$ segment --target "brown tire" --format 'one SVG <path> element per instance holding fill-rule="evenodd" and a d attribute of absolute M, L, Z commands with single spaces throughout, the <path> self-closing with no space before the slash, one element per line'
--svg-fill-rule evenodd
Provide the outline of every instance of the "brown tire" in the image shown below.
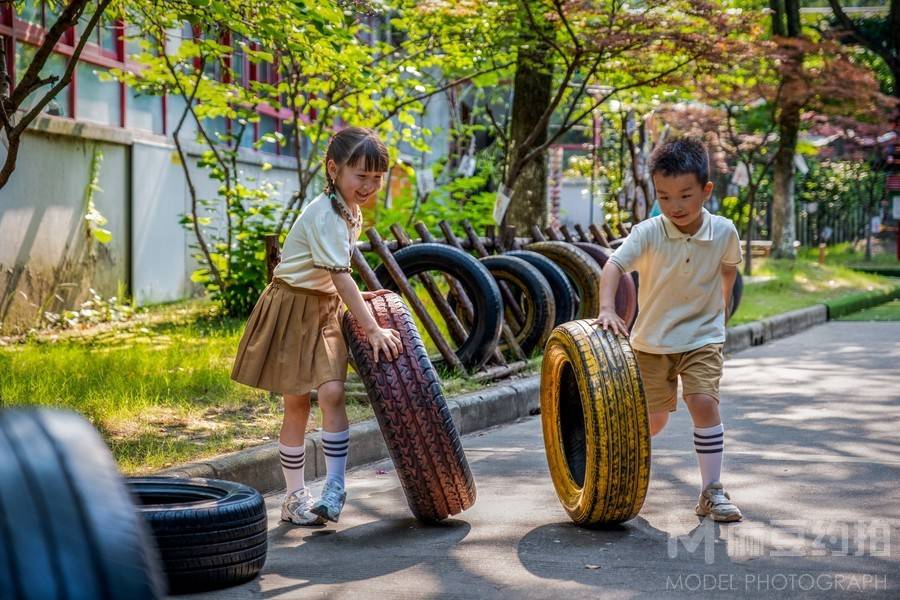
<path fill-rule="evenodd" d="M 389 291 L 383 291 L 366 302 L 380 327 L 395 329 L 401 337 L 403 350 L 396 360 L 374 360 L 371 347 L 362 328 L 349 311 L 344 315 L 342 329 L 357 371 L 365 385 L 374 412 L 413 514 L 420 521 L 437 522 L 473 506 L 476 496 L 475 485 L 458 433 L 443 395 L 439 380 L 409 311 L 401 297 Z"/>
<path fill-rule="evenodd" d="M 534 251 L 551 259 L 563 269 L 576 289 L 579 299 L 577 318 L 594 318 L 598 315 L 600 308 L 600 300 L 599 285 L 602 271 L 594 259 L 584 251 L 566 242 L 556 241 L 534 242 L 527 246 L 526 250 Z"/>
<path fill-rule="evenodd" d="M 637 315 L 637 291 L 633 277 L 630 274 L 621 278 L 616 293 L 615 299 L 616 311 L 630 329 Z M 603 269 L 611 255 L 610 251 L 594 244 L 585 242 L 573 242 L 574 246 L 586 252 Z"/>

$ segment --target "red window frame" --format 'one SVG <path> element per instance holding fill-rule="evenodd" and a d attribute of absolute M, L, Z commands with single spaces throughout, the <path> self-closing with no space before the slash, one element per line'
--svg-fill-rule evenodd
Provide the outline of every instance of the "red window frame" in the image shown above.
<path fill-rule="evenodd" d="M 23 43 L 38 47 L 45 39 L 46 31 L 44 26 L 20 20 L 10 4 L 4 4 L 0 10 L 0 33 L 7 45 L 7 68 L 13 90 L 17 79 L 15 68 L 16 45 Z M 125 56 L 125 21 L 117 20 L 112 23 L 117 31 L 115 52 L 108 50 L 100 45 L 99 40 L 101 21 L 92 34 L 95 40 L 86 42 L 79 59 L 80 62 L 106 68 L 133 69 L 139 67 Z M 68 59 L 73 56 L 78 40 L 76 28 L 70 27 L 65 32 L 55 47 L 54 52 Z M 78 75 L 76 70 L 68 87 L 68 109 L 64 118 L 78 120 L 77 90 Z M 118 82 L 119 118 L 118 127 L 127 128 L 127 85 Z M 161 97 L 162 119 L 162 135 L 167 134 L 167 102 L 165 97 Z M 41 1 L 42 23 L 46 18 L 46 3 Z"/>

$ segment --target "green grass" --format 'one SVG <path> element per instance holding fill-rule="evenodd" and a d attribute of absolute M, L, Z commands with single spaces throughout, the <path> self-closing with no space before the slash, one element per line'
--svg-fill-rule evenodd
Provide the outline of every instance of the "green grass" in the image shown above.
<path fill-rule="evenodd" d="M 730 325 L 738 325 L 862 292 L 887 291 L 900 284 L 900 280 L 856 271 L 846 266 L 846 262 L 827 258 L 825 265 L 820 265 L 806 254 L 793 261 L 781 259 L 758 258 L 754 260 L 753 275 L 772 278 L 764 281 L 745 284 L 742 302 Z"/>
<path fill-rule="evenodd" d="M 86 417 L 100 431 L 123 471 L 129 474 L 144 473 L 277 439 L 282 413 L 280 397 L 270 398 L 270 394 L 231 382 L 230 371 L 244 321 L 218 317 L 209 303 L 194 301 L 150 308 L 130 322 L 114 326 L 104 325 L 78 331 L 46 332 L 0 346 L 0 404 L 5 406 L 40 405 L 73 409 Z M 483 386 L 460 377 L 446 377 L 444 383 L 445 394 L 463 393 Z M 372 411 L 367 402 L 347 401 L 351 423 L 372 417 Z M 314 411 L 309 428 L 318 427 L 319 411 Z"/>
<path fill-rule="evenodd" d="M 865 310 L 843 316 L 838 320 L 847 321 L 900 321 L 900 299 L 895 299 L 890 302 Z"/>

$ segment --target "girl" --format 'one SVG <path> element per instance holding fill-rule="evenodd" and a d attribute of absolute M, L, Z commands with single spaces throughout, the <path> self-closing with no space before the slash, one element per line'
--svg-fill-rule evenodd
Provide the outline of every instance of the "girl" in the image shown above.
<path fill-rule="evenodd" d="M 280 459 L 286 484 L 281 518 L 298 525 L 322 525 L 326 519 L 337 522 L 346 497 L 344 481 L 349 442 L 349 428 L 345 405 L 344 388 L 349 355 L 339 325 L 341 300 L 364 328 L 377 360 L 380 354 L 392 361 L 403 348 L 397 331 L 379 327 L 367 306 L 351 275 L 351 255 L 362 226 L 360 207 L 380 190 L 388 164 L 388 151 L 373 131 L 354 127 L 342 130 L 332 138 L 325 156 L 327 188 L 302 211 L 284 242 L 281 261 L 275 269 L 273 279 L 256 303 L 239 345 L 232 373 L 234 381 L 283 394 L 285 409 L 280 436 Z M 310 390 L 315 388 L 323 416 L 322 442 L 328 474 L 320 500 L 314 501 L 304 483 L 305 434 L 310 408 Z"/>

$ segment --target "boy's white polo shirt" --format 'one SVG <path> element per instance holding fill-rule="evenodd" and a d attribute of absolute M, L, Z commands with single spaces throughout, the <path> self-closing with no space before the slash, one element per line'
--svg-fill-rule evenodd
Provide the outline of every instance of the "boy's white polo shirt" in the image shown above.
<path fill-rule="evenodd" d="M 631 334 L 631 343 L 634 348 L 647 353 L 666 354 L 690 351 L 711 343 L 725 343 L 725 309 L 721 278 L 721 265 L 739 265 L 742 261 L 740 242 L 736 228 L 728 218 L 710 214 L 704 207 L 702 227 L 693 235 L 682 233 L 664 214 L 638 223 L 610 259 L 624 273 L 634 270 L 639 273 L 639 313 Z"/>

